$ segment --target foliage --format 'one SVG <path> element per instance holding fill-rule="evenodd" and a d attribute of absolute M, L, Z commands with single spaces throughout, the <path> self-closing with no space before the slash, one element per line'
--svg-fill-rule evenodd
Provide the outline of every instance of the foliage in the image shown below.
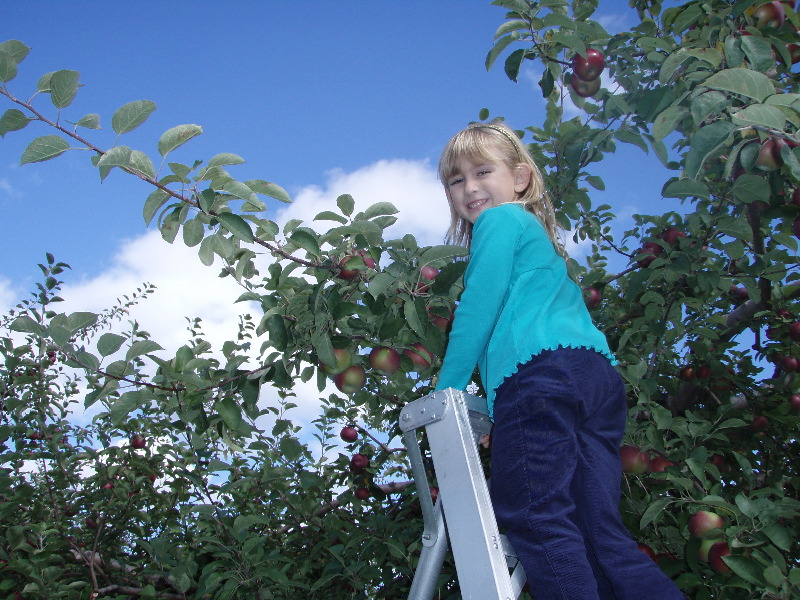
<path fill-rule="evenodd" d="M 13 105 L 0 118 L 3 137 L 37 122 L 48 132 L 31 140 L 20 162 L 45 162 L 73 148 L 88 148 L 103 180 L 114 167 L 139 177 L 153 189 L 143 205 L 145 223 L 156 222 L 165 240 L 197 247 L 199 260 L 238 280 L 256 316 L 242 318 L 235 338 L 213 353 L 198 321 L 190 322 L 188 342 L 170 357 L 134 323 L 124 336 L 108 330 L 123 312 L 58 314 L 54 308 L 64 265 L 48 257 L 39 291 L 5 320 L 1 437 L 6 486 L 0 509 L 6 533 L 0 548 L 0 590 L 26 598 L 235 598 L 385 598 L 406 596 L 419 548 L 420 523 L 403 449 L 391 447 L 400 406 L 430 390 L 462 284 L 463 250 L 449 246 L 419 247 L 412 236 L 385 240 L 395 207 L 379 203 L 358 214 L 347 194 L 310 224 L 291 221 L 282 228 L 265 216 L 264 196 L 288 202 L 286 191 L 267 180 L 237 181 L 228 170 L 244 160 L 229 152 L 187 165 L 171 161 L 172 153 L 203 132 L 198 125 L 177 125 L 159 137 L 157 162 L 144 152 L 119 144 L 120 137 L 145 123 L 155 104 L 133 101 L 112 115 L 115 145 L 105 151 L 82 137 L 101 123 L 93 113 L 70 123 L 62 117 L 81 85 L 75 70 L 44 74 L 30 100 L 16 99 L 8 87 L 29 49 L 17 41 L 0 44 L 0 92 Z M 663 10 L 658 0 L 631 0 L 641 19 L 631 30 L 611 35 L 593 18 L 596 0 L 495 0 L 507 13 L 485 62 L 489 69 L 501 58 L 512 81 L 534 60 L 547 106 L 545 122 L 520 131 L 543 172 L 562 225 L 576 241 L 591 240 L 593 250 L 585 265 L 570 263 L 575 277 L 585 287 L 595 319 L 608 336 L 630 395 L 629 443 L 662 460 L 663 469 L 625 476 L 622 514 L 636 540 L 657 552 L 659 564 L 692 599 L 791 598 L 800 594 L 797 409 L 797 241 L 800 213 L 800 97 L 793 59 L 800 23 L 792 2 L 783 3 L 786 21 L 763 23 L 754 0 L 687 2 Z M 592 207 L 587 186 L 603 190 L 603 181 L 590 170 L 597 161 L 612 160 L 617 143 L 629 143 L 655 155 L 673 174 L 662 188 L 663 197 L 682 200 L 682 210 L 636 217 L 637 227 L 615 240 L 610 206 Z M 315 380 L 322 395 L 344 349 L 367 378 L 355 391 L 322 396 L 313 449 L 290 418 L 296 383 Z M 726 521 L 716 534 L 733 552 L 714 568 L 697 554 L 704 542 L 689 532 L 689 518 L 700 510 L 717 511 Z M 600 91 L 583 98 L 574 91 L 572 60 L 591 47 L 605 55 Z M 387 376 L 370 367 L 368 352 L 384 345 L 400 351 L 401 369 Z M 345 448 L 370 458 L 366 470 L 354 469 L 335 436 L 345 424 L 355 424 L 361 436 Z M 68 409 L 80 397 L 96 414 L 89 428 L 71 425 Z M 442 598 L 459 597 L 453 566 L 447 564 L 440 582 Z M 281 400 L 275 407 L 258 402 L 261 386 L 275 387 Z M 435 358 L 430 369 L 411 361 L 417 343 Z M 58 116 L 51 118 L 33 102 L 48 95 Z M 421 276 L 424 265 L 441 269 L 433 282 Z M 145 435 L 145 448 L 130 447 L 135 434 Z M 356 499 L 354 488 L 368 489 L 369 499 Z M 629 266 L 618 273 L 607 269 L 621 261 Z M 120 306 L 147 296 L 146 287 Z"/>

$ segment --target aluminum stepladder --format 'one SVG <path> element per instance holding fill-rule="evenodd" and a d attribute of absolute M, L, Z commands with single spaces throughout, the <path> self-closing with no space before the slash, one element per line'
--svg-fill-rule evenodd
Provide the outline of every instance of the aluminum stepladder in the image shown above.
<path fill-rule="evenodd" d="M 490 432 L 491 425 L 485 400 L 449 387 L 409 403 L 401 410 L 400 425 L 417 487 L 424 523 L 421 554 L 408 600 L 432 600 L 449 542 L 452 547 L 461 594 L 464 600 L 516 600 L 526 580 L 526 576 L 507 540 L 499 532 L 477 448 L 481 436 Z M 417 433 L 420 428 L 425 429 L 436 474 L 439 491 L 437 503 L 433 504 Z"/>

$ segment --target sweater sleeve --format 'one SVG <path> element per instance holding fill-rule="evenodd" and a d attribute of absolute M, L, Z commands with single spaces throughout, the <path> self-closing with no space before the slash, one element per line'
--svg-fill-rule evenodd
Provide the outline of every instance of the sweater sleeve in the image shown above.
<path fill-rule="evenodd" d="M 483 212 L 476 221 L 473 231 L 469 265 L 465 274 L 465 288 L 455 313 L 447 348 L 436 386 L 437 390 L 452 387 L 461 390 L 465 389 L 479 360 L 486 348 L 506 299 L 513 271 L 513 264 L 516 247 L 522 231 L 520 223 L 507 211 L 494 207 Z"/>

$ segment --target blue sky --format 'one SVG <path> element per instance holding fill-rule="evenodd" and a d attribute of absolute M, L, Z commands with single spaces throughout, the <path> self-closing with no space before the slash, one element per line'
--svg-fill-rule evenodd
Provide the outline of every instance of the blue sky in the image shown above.
<path fill-rule="evenodd" d="M 268 204 L 273 218 L 310 217 L 332 205 L 337 194 L 349 191 L 363 206 L 386 199 L 401 209 L 401 225 L 429 244 L 440 243 L 447 226 L 445 200 L 435 179 L 435 164 L 444 142 L 486 108 L 518 128 L 542 123 L 544 104 L 532 70 L 523 73 L 518 84 L 507 80 L 500 62 L 487 74 L 483 63 L 505 11 L 482 0 L 307 1 L 302 3 L 267 1 L 141 1 L 133 2 L 28 0 L 0 4 L 5 39 L 18 39 L 32 48 L 9 89 L 21 98 L 29 97 L 42 73 L 66 68 L 80 71 L 83 87 L 62 118 L 73 121 L 88 113 L 99 113 L 104 130 L 85 134 L 103 148 L 112 145 L 111 114 L 126 102 L 148 98 L 159 108 L 141 128 L 120 141 L 156 157 L 155 145 L 162 131 L 184 122 L 202 125 L 204 133 L 170 157 L 186 164 L 222 152 L 236 152 L 248 162 L 231 170 L 237 179 L 263 178 L 283 185 L 296 201 L 296 206 Z M 39 274 L 37 265 L 48 251 L 73 266 L 64 295 L 71 310 L 99 310 L 143 281 L 155 282 L 160 291 L 135 317 L 159 332 L 165 346 L 183 336 L 182 316 L 202 316 L 210 329 L 233 332 L 238 292 L 216 278 L 217 267 L 203 268 L 191 251 L 178 244 L 167 246 L 152 229 L 146 230 L 141 214 L 148 186 L 122 173 L 114 173 L 101 185 L 86 152 L 71 152 L 53 161 L 19 167 L 19 157 L 32 136 L 52 133 L 34 125 L 0 141 L 0 203 L 5 221 L 0 246 L 4 259 L 0 268 L 0 308 L 5 309 L 26 295 Z M 609 203 L 620 213 L 619 231 L 631 227 L 630 213 L 657 207 L 666 173 L 655 158 L 620 144 L 619 153 L 596 168 L 607 184 L 606 192 L 592 192 L 595 203 Z M 637 17 L 624 0 L 601 0 L 600 19 L 611 32 L 632 26 Z M 56 114 L 46 95 L 35 101 L 48 115 Z"/>

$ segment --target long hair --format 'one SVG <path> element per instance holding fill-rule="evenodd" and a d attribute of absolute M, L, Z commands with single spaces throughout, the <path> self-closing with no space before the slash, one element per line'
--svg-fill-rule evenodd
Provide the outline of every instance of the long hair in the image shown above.
<path fill-rule="evenodd" d="M 438 176 L 446 190 L 449 179 L 456 174 L 458 163 L 463 157 L 475 164 L 491 161 L 503 161 L 513 173 L 522 163 L 530 169 L 531 176 L 527 187 L 512 202 L 520 204 L 528 211 L 537 216 L 543 225 L 557 252 L 566 258 L 566 253 L 559 237 L 560 228 L 556 220 L 554 210 L 545 190 L 543 178 L 539 169 L 513 130 L 502 122 L 472 124 L 458 133 L 446 144 L 439 161 Z M 473 225 L 457 213 L 448 193 L 448 199 L 451 215 L 451 221 L 446 237 L 447 242 L 470 247 Z"/>

